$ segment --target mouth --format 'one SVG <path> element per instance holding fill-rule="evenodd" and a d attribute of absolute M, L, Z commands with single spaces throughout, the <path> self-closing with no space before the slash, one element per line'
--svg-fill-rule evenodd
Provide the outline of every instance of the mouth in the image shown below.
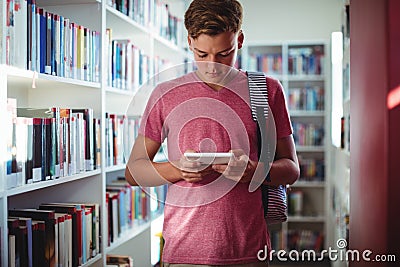
<path fill-rule="evenodd" d="M 213 78 L 217 77 L 221 75 L 220 73 L 213 73 L 207 72 L 206 75 L 212 78 Z"/>

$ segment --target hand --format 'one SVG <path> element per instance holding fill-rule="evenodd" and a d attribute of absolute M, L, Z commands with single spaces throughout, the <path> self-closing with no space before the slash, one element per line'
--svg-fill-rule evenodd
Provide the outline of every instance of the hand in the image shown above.
<path fill-rule="evenodd" d="M 243 183 L 247 183 L 251 181 L 255 172 L 258 162 L 251 161 L 241 148 L 237 150 L 230 150 L 235 154 L 235 158 L 231 160 L 228 164 L 216 164 L 212 166 L 213 170 L 223 174 L 226 178 Z"/>
<path fill-rule="evenodd" d="M 192 183 L 198 182 L 202 180 L 205 176 L 213 172 L 212 165 L 203 165 L 199 162 L 190 160 L 188 160 L 183 154 L 179 161 L 175 165 L 180 171 L 181 178 L 186 181 Z M 193 150 L 188 150 L 185 152 L 196 152 Z"/>

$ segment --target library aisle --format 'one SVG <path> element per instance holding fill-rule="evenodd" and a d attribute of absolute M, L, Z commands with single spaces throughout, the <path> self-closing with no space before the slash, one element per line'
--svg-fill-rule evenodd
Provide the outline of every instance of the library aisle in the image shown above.
<path fill-rule="evenodd" d="M 2 126 L 0 133 L 0 266 L 135 266 L 146 267 L 159 266 L 163 247 L 162 230 L 164 202 L 168 186 L 147 188 L 129 186 L 124 178 L 125 166 L 139 128 L 144 107 L 153 88 L 159 81 L 157 74 L 180 65 L 179 74 L 188 72 L 183 63 L 191 62 L 193 57 L 188 50 L 183 15 L 191 0 L 5 0 L 0 2 L 0 119 Z M 314 251 L 321 260 L 302 261 L 295 259 L 281 262 L 275 252 L 270 266 L 310 266 L 331 267 L 364 266 L 365 262 L 332 259 L 325 252 L 332 248 L 344 253 L 366 249 L 400 258 L 397 204 L 399 200 L 398 159 L 399 141 L 399 68 L 398 58 L 399 0 L 240 0 L 244 9 L 243 33 L 246 38 L 235 66 L 244 70 L 262 71 L 280 81 L 283 87 L 293 127 L 293 133 L 302 176 L 287 190 L 288 220 L 282 224 L 269 225 L 272 247 L 275 251 L 294 252 Z M 166 160 L 164 144 L 155 158 L 159 161 Z M 397 266 L 394 261 L 379 265 L 376 261 L 367 266 Z M 163 72 L 168 79 L 170 72 Z"/>

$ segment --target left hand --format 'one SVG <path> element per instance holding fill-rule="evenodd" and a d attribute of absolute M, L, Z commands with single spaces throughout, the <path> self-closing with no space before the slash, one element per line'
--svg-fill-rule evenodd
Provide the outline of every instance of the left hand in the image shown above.
<path fill-rule="evenodd" d="M 222 174 L 227 178 L 236 181 L 243 183 L 247 183 L 251 181 L 255 172 L 258 162 L 252 161 L 249 159 L 248 154 L 247 156 L 241 148 L 236 150 L 231 150 L 230 152 L 234 153 L 235 157 L 227 164 L 216 164 L 212 165 L 213 170 Z"/>

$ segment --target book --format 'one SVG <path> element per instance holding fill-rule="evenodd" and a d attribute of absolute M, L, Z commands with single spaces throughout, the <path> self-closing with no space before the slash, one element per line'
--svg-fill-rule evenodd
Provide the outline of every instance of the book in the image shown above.
<path fill-rule="evenodd" d="M 16 236 L 11 234 L 9 234 L 8 237 L 8 257 L 9 267 L 15 267 L 16 265 L 17 260 L 16 253 Z M 18 260 L 19 262 L 19 259 Z"/>
<path fill-rule="evenodd" d="M 11 240 L 13 243 L 11 248 L 9 248 L 12 253 L 12 259 L 9 260 L 10 263 L 14 264 L 14 266 L 20 266 L 20 260 L 21 256 L 20 255 L 20 251 L 18 248 L 21 241 L 20 235 L 21 235 L 19 228 L 19 222 L 18 218 L 9 218 L 7 219 L 7 223 L 9 238 L 12 236 L 12 240 Z"/>
<path fill-rule="evenodd" d="M 9 219 L 18 219 L 18 223 L 21 231 L 22 230 L 23 230 L 24 240 L 23 249 L 26 254 L 26 255 L 22 257 L 24 258 L 22 261 L 21 266 L 27 266 L 32 267 L 33 265 L 33 243 L 32 220 L 31 218 L 23 217 L 9 217 Z M 25 228 L 20 228 L 23 227 Z"/>
<path fill-rule="evenodd" d="M 42 179 L 44 173 L 42 173 L 42 163 L 43 153 L 45 146 L 42 144 L 44 144 L 43 125 L 43 119 L 41 118 L 33 118 L 33 154 L 33 160 L 32 179 L 34 183 L 41 181 L 46 179 Z"/>
<path fill-rule="evenodd" d="M 29 217 L 35 220 L 41 220 L 45 222 L 45 233 L 46 238 L 45 243 L 45 262 L 44 266 L 49 267 L 54 267 L 56 262 L 55 258 L 56 252 L 55 241 L 58 231 L 57 227 L 57 222 L 55 219 L 55 213 L 53 210 L 47 211 L 48 210 L 26 209 L 14 209 L 8 211 L 8 216 L 19 217 Z"/>
<path fill-rule="evenodd" d="M 8 98 L 7 101 L 6 127 L 5 131 L 6 137 L 6 155 L 5 160 L 6 160 L 5 164 L 6 168 L 6 189 L 17 187 L 17 173 L 16 166 L 17 168 L 16 149 L 16 112 L 17 100 L 14 98 Z"/>
<path fill-rule="evenodd" d="M 85 208 L 84 204 L 72 203 L 44 203 L 39 206 L 39 210 L 53 210 L 57 213 L 66 213 L 71 215 L 72 219 L 72 250 L 73 248 L 72 257 L 72 265 L 75 266 L 85 263 L 87 259 L 83 257 L 83 246 L 86 245 L 86 236 L 84 236 L 84 228 L 86 220 L 85 214 L 84 212 Z"/>
<path fill-rule="evenodd" d="M 84 125 L 80 126 L 84 129 L 82 129 L 83 136 L 84 134 L 83 142 L 80 143 L 84 145 L 84 160 L 83 158 L 84 166 L 84 170 L 89 171 L 95 170 L 94 169 L 94 160 L 96 156 L 94 147 L 95 145 L 94 137 L 93 113 L 93 109 L 87 108 L 83 108 L 85 109 L 72 109 L 71 112 L 74 113 L 83 114 L 83 121 Z"/>
<path fill-rule="evenodd" d="M 22 69 L 27 69 L 27 60 L 28 48 L 27 39 L 26 35 L 20 34 L 15 34 L 15 41 L 14 46 L 10 49 L 14 50 L 15 57 L 15 61 L 12 65 Z M 15 33 L 28 33 L 28 24 L 27 20 L 28 16 L 28 4 L 26 0 L 15 0 L 14 18 L 15 22 Z"/>
<path fill-rule="evenodd" d="M 32 220 L 32 243 L 33 251 L 32 249 L 33 257 L 33 266 L 45 266 L 46 258 L 46 246 L 45 248 L 46 239 L 45 222 L 40 220 Z"/>

